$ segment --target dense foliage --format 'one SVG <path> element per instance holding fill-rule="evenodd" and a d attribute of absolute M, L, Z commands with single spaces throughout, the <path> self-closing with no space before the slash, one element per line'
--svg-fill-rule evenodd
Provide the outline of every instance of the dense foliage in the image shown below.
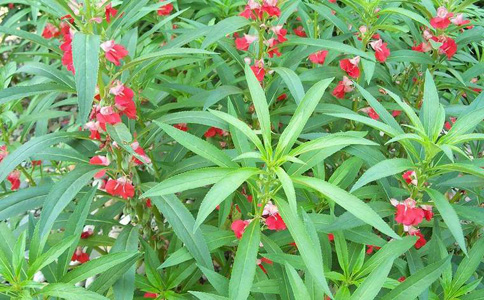
<path fill-rule="evenodd" d="M 0 239 L 0 299 L 291 299 L 405 299 L 484 299 L 484 157 L 484 52 L 484 11 L 476 0 L 383 1 L 379 0 L 45 0 L 0 0 L 1 59 L 0 64 Z"/>

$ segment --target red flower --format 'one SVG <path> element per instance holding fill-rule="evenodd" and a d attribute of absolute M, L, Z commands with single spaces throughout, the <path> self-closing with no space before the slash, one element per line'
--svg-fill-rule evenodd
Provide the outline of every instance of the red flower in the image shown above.
<path fill-rule="evenodd" d="M 346 93 L 353 91 L 353 82 L 350 80 L 345 76 L 344 76 L 342 81 L 339 81 L 337 87 L 333 90 L 332 95 L 336 97 L 337 98 L 342 99 L 344 98 Z"/>
<path fill-rule="evenodd" d="M 256 63 L 250 67 L 256 77 L 259 82 L 262 82 L 264 79 L 265 74 L 265 70 L 262 63 L 262 67 L 261 65 Z"/>
<path fill-rule="evenodd" d="M 44 28 L 42 35 L 44 38 L 49 39 L 59 36 L 61 33 L 59 29 L 55 26 L 49 23 L 47 23 Z"/>
<path fill-rule="evenodd" d="M 116 16 L 118 11 L 116 9 L 112 8 L 112 4 L 110 2 L 105 8 L 105 15 L 107 23 L 110 23 L 111 21 L 111 17 L 112 17 Z"/>
<path fill-rule="evenodd" d="M 372 107 L 366 107 L 368 108 L 364 108 L 360 110 L 368 114 L 369 117 L 375 120 L 378 120 L 379 119 L 379 115 L 376 112 Z"/>
<path fill-rule="evenodd" d="M 271 30 L 277 37 L 277 41 L 281 43 L 287 41 L 287 40 L 285 37 L 287 33 L 287 30 L 283 28 L 283 25 L 278 25 L 273 27 L 272 26 Z"/>
<path fill-rule="evenodd" d="M 268 54 L 271 59 L 274 55 L 275 55 L 279 57 L 281 56 L 281 54 L 278 47 L 276 46 L 278 43 L 277 39 L 271 38 L 269 40 L 265 41 L 265 43 L 268 47 Z"/>
<path fill-rule="evenodd" d="M 244 37 L 240 38 L 236 38 L 235 43 L 237 49 L 243 51 L 247 51 L 249 47 L 254 41 L 258 40 L 258 38 L 259 37 L 255 36 L 244 34 Z"/>
<path fill-rule="evenodd" d="M 413 46 L 412 49 L 414 51 L 416 51 L 424 53 L 430 51 L 432 48 L 430 44 L 431 43 L 427 43 L 423 42 L 416 46 Z"/>
<path fill-rule="evenodd" d="M 417 176 L 415 171 L 410 170 L 406 172 L 402 175 L 402 177 L 405 181 L 408 184 L 412 184 L 416 186 L 418 183 Z"/>
<path fill-rule="evenodd" d="M 128 179 L 124 177 L 121 177 L 116 180 L 110 179 L 109 179 L 105 186 L 106 192 L 114 196 L 119 196 L 123 198 L 123 199 L 127 199 L 133 197 L 134 195 L 134 187 Z"/>
<path fill-rule="evenodd" d="M 392 203 L 397 209 L 395 217 L 395 221 L 402 224 L 406 226 L 417 225 L 422 222 L 424 216 L 424 212 L 422 208 L 417 208 L 415 200 L 408 198 L 402 204 L 392 198 Z"/>
<path fill-rule="evenodd" d="M 327 56 L 328 52 L 327 50 L 322 50 L 320 51 L 319 51 L 309 55 L 309 59 L 312 63 L 319 64 L 324 64 L 326 56 Z"/>
<path fill-rule="evenodd" d="M 7 176 L 7 180 L 11 183 L 11 190 L 14 191 L 19 189 L 20 185 L 20 175 L 21 175 L 20 171 L 16 170 L 14 170 Z"/>
<path fill-rule="evenodd" d="M 159 16 L 169 16 L 173 9 L 174 8 L 172 3 L 168 3 L 168 4 L 163 5 L 159 8 L 157 12 Z M 164 2 L 166 0 L 160 0 L 160 2 Z"/>
<path fill-rule="evenodd" d="M 350 77 L 354 78 L 358 78 L 360 75 L 360 71 L 358 66 L 360 61 L 360 58 L 361 57 L 357 56 L 351 59 L 344 59 L 339 62 L 340 68 L 347 73 Z"/>
<path fill-rule="evenodd" d="M 367 249 L 368 248 L 366 252 L 366 254 L 370 255 L 371 254 L 375 251 L 381 248 L 381 247 L 376 246 L 372 245 L 367 245 Z"/>
<path fill-rule="evenodd" d="M 422 205 L 420 206 L 423 210 L 425 219 L 428 221 L 430 221 L 433 217 L 434 213 L 433 215 L 432 207 L 433 208 L 431 205 Z"/>
<path fill-rule="evenodd" d="M 244 234 L 245 229 L 248 225 L 250 222 L 247 220 L 235 220 L 231 225 L 231 229 L 233 230 L 235 235 L 238 238 L 236 239 L 241 239 L 243 232 Z"/>
<path fill-rule="evenodd" d="M 90 130 L 90 138 L 94 140 L 100 140 L 101 138 L 99 130 L 101 129 L 100 124 L 99 122 L 98 122 L 91 121 L 87 123 L 86 122 L 85 127 Z"/>
<path fill-rule="evenodd" d="M 120 60 L 124 58 L 124 57 L 128 55 L 128 51 L 121 45 L 117 44 L 115 44 L 114 40 L 110 40 L 105 42 L 101 44 L 101 47 L 105 53 L 105 56 L 107 60 L 113 63 L 117 66 L 121 65 L 120 64 Z"/>
<path fill-rule="evenodd" d="M 116 85 L 111 88 L 110 91 L 111 94 L 115 95 L 115 106 L 121 113 L 125 115 L 130 119 L 136 119 L 137 115 L 136 106 L 133 100 L 134 96 L 134 91 L 129 88 L 125 86 L 118 81 L 117 81 Z"/>
<path fill-rule="evenodd" d="M 400 276 L 402 277 L 398 278 L 398 281 L 401 282 L 405 281 L 406 277 L 404 276 Z"/>
<path fill-rule="evenodd" d="M 215 136 L 217 135 L 221 137 L 224 136 L 225 132 L 224 130 L 214 127 L 210 127 L 204 134 L 204 135 L 206 138 L 210 138 Z"/>
<path fill-rule="evenodd" d="M 334 234 L 330 233 L 328 233 L 327 236 L 329 241 L 334 241 Z"/>
<path fill-rule="evenodd" d="M 253 20 L 258 18 L 261 19 L 263 13 L 261 9 L 261 5 L 257 2 L 254 0 L 249 0 L 247 5 L 245 6 L 244 11 L 242 11 L 239 15 L 247 19 L 251 19 Z"/>
<path fill-rule="evenodd" d="M 103 107 L 101 108 L 99 113 L 96 114 L 96 118 L 99 123 L 100 127 L 105 131 L 106 131 L 106 123 L 111 124 L 109 125 L 114 125 L 121 122 L 121 118 L 119 114 L 114 112 L 113 108 L 110 106 L 106 106 L 108 107 Z"/>
<path fill-rule="evenodd" d="M 2 145 L 1 147 L 0 145 L 0 162 L 2 162 L 4 158 L 8 155 L 8 153 L 6 145 Z"/>
<path fill-rule="evenodd" d="M 277 0 L 264 0 L 263 3 L 262 8 L 262 12 L 266 12 L 270 17 L 274 16 L 279 17 L 281 13 L 280 7 L 279 9 L 277 6 Z"/>
<path fill-rule="evenodd" d="M 414 246 L 417 249 L 419 249 L 425 245 L 427 241 L 425 239 L 424 235 L 417 229 L 413 229 L 409 231 L 410 236 L 411 235 L 419 237 Z"/>
<path fill-rule="evenodd" d="M 286 93 L 285 93 L 281 94 L 281 95 L 277 97 L 277 101 L 282 101 L 286 99 L 288 98 L 286 97 L 288 97 Z"/>
<path fill-rule="evenodd" d="M 152 203 L 150 198 L 149 197 L 146 201 L 146 205 L 149 209 L 150 208 L 152 207 Z"/>
<path fill-rule="evenodd" d="M 390 55 L 390 51 L 387 47 L 387 43 L 383 43 L 381 39 L 379 39 L 379 40 L 371 42 L 370 44 L 373 49 L 375 50 L 375 58 L 380 62 L 385 62 L 389 55 Z"/>
<path fill-rule="evenodd" d="M 294 34 L 295 34 L 300 37 L 307 37 L 307 34 L 305 32 L 303 27 L 301 26 L 296 27 L 298 28 L 293 29 Z"/>
<path fill-rule="evenodd" d="M 187 132 L 188 130 L 187 123 L 178 123 L 180 124 L 176 124 L 172 126 L 180 130 Z"/>
<path fill-rule="evenodd" d="M 63 40 L 65 41 L 61 44 L 60 48 L 63 52 L 62 63 L 62 65 L 66 66 L 67 70 L 71 71 L 74 75 L 75 74 L 74 65 L 73 67 L 72 45 L 72 38 L 73 34 L 70 29 L 71 28 L 67 25 L 61 25 L 61 31 L 63 35 Z"/>
<path fill-rule="evenodd" d="M 131 144 L 131 147 L 134 151 L 136 153 L 142 157 L 145 162 L 149 164 L 151 163 L 151 159 L 147 156 L 145 151 L 144 150 L 139 144 L 137 141 L 136 141 Z M 136 165 L 141 165 L 144 163 L 135 157 L 132 158 L 134 159 L 132 159 Z"/>
<path fill-rule="evenodd" d="M 275 230 L 277 231 L 284 230 L 286 229 L 286 225 L 283 220 L 281 216 L 279 215 L 277 206 L 273 205 L 271 201 L 269 201 L 265 206 L 262 215 L 265 219 L 266 226 L 271 230 Z"/>
<path fill-rule="evenodd" d="M 441 54 L 445 54 L 449 60 L 450 60 L 457 51 L 457 45 L 455 42 L 455 40 L 450 37 L 445 37 L 441 39 L 443 43 L 440 47 L 439 49 L 439 53 Z"/>
<path fill-rule="evenodd" d="M 71 261 L 75 262 L 76 261 L 82 264 L 90 260 L 89 255 L 81 250 L 81 248 L 78 248 L 73 255 L 71 259 Z"/>
<path fill-rule="evenodd" d="M 456 122 L 457 118 L 455 117 L 450 117 L 450 122 L 448 121 L 445 122 L 444 126 L 446 130 L 450 130 L 451 129 L 453 124 Z"/>
<path fill-rule="evenodd" d="M 98 155 L 91 158 L 89 162 L 92 165 L 96 165 L 109 166 L 110 162 L 108 158 L 106 156 L 102 156 Z M 104 176 L 106 172 L 107 171 L 103 169 L 95 174 L 94 177 L 95 178 L 100 178 Z"/>
<path fill-rule="evenodd" d="M 260 267 L 263 272 L 267 274 L 267 270 L 264 267 L 262 263 L 271 264 L 272 266 L 273 262 L 273 261 L 269 259 L 263 257 L 263 258 L 257 260 L 256 264 Z"/>
<path fill-rule="evenodd" d="M 154 293 L 147 292 L 144 294 L 144 298 L 157 298 L 158 296 L 158 294 Z"/>
<path fill-rule="evenodd" d="M 401 113 L 401 111 L 399 110 L 396 110 L 392 111 L 392 116 L 395 117 L 399 116 Z"/>
<path fill-rule="evenodd" d="M 437 10 L 437 16 L 431 19 L 430 23 L 434 28 L 439 29 L 443 29 L 447 28 L 450 24 L 450 19 L 453 15 L 453 13 L 449 13 L 445 7 L 439 7 Z"/>
<path fill-rule="evenodd" d="M 88 230 L 82 232 L 81 235 L 81 239 L 86 239 L 93 235 L 93 231 L 90 227 Z"/>

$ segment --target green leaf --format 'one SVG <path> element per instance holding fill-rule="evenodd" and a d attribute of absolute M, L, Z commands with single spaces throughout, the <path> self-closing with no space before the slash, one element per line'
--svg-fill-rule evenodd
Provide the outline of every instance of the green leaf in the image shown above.
<path fill-rule="evenodd" d="M 375 299 L 378 294 L 383 286 L 392 267 L 394 258 L 389 258 L 380 264 L 370 273 L 356 290 L 351 297 L 350 300 L 371 300 Z"/>
<path fill-rule="evenodd" d="M 86 135 L 85 133 L 77 132 L 57 132 L 37 137 L 32 139 L 21 146 L 4 158 L 0 164 L 0 182 L 6 179 L 9 173 L 15 169 L 19 164 L 33 155 L 37 152 L 42 150 L 50 146 L 61 142 L 65 142 L 70 139 L 74 138 L 85 137 Z"/>
<path fill-rule="evenodd" d="M 400 7 L 388 7 L 378 12 L 380 13 L 378 14 L 399 14 L 412 19 L 416 21 L 429 28 L 433 28 L 432 27 L 428 21 L 420 15 L 416 13 Z"/>
<path fill-rule="evenodd" d="M 287 68 L 281 67 L 276 67 L 271 70 L 273 70 L 280 75 L 286 85 L 294 98 L 297 105 L 299 106 L 305 95 L 305 93 L 304 88 L 300 79 L 296 73 L 292 70 Z"/>
<path fill-rule="evenodd" d="M 72 300 L 86 299 L 93 300 L 108 300 L 109 298 L 103 296 L 91 291 L 87 290 L 83 288 L 68 284 L 60 283 L 51 283 L 47 285 L 37 293 L 40 295 L 55 297 L 58 297 L 63 299 Z"/>
<path fill-rule="evenodd" d="M 194 233 L 193 229 L 196 221 L 188 210 L 175 195 L 171 194 L 158 197 L 154 197 L 151 199 L 173 228 L 178 238 L 184 243 L 188 250 L 199 264 L 209 269 L 213 269 L 212 261 L 208 247 L 200 229 L 197 229 Z"/>
<path fill-rule="evenodd" d="M 271 129 L 270 116 L 269 112 L 268 105 L 264 91 L 261 86 L 261 85 L 250 68 L 248 64 L 246 64 L 245 69 L 245 74 L 249 90 L 260 125 L 265 146 L 269 148 L 271 144 Z"/>
<path fill-rule="evenodd" d="M 280 167 L 276 168 L 276 173 L 279 180 L 286 195 L 289 205 L 289 206 L 293 212 L 297 214 L 297 206 L 296 193 L 291 179 L 287 173 Z"/>
<path fill-rule="evenodd" d="M 452 206 L 445 197 L 441 193 L 436 190 L 431 189 L 427 189 L 426 192 L 431 197 L 435 204 L 449 230 L 452 234 L 456 240 L 463 252 L 467 255 L 465 240 L 460 221 L 455 211 Z"/>
<path fill-rule="evenodd" d="M 305 186 L 315 190 L 321 193 L 326 197 L 334 201 L 356 217 L 368 224 L 374 227 L 383 233 L 397 239 L 401 238 L 390 228 L 386 222 L 381 219 L 379 215 L 360 199 L 338 187 L 328 183 L 320 179 L 302 176 L 293 177 L 294 182 Z"/>
<path fill-rule="evenodd" d="M 72 44 L 73 58 L 73 63 L 75 71 L 75 78 L 79 109 L 79 115 L 78 120 L 80 124 L 84 124 L 88 117 L 92 107 L 92 104 L 95 94 L 96 85 L 98 77 L 99 62 L 100 36 L 96 35 L 87 35 L 77 31 L 74 36 Z"/>
<path fill-rule="evenodd" d="M 430 55 L 425 53 L 418 52 L 413 50 L 398 50 L 396 51 L 392 51 L 390 56 L 388 57 L 387 62 L 398 62 L 411 63 L 426 64 L 430 65 L 434 63 L 434 62 Z"/>
<path fill-rule="evenodd" d="M 403 282 L 401 283 L 394 289 L 385 295 L 381 300 L 402 300 L 415 299 L 428 287 L 439 278 L 443 271 L 447 268 L 450 263 L 452 255 L 448 257 L 435 263 L 429 265 L 419 270 L 409 277 Z"/>
<path fill-rule="evenodd" d="M 34 274 L 54 261 L 66 250 L 76 241 L 80 238 L 77 236 L 70 236 L 55 245 L 46 252 L 37 258 L 30 266 L 27 271 L 27 274 L 30 279 Z"/>
<path fill-rule="evenodd" d="M 442 128 L 444 124 L 445 118 L 445 113 L 442 106 L 439 102 L 439 97 L 438 92 L 431 74 L 427 69 L 425 79 L 423 101 L 420 118 L 422 122 L 428 137 L 433 141 L 437 139 Z"/>
<path fill-rule="evenodd" d="M 5 197 L 1 199 L 0 204 L 0 220 L 5 220 L 16 216 L 21 215 L 30 210 L 40 207 L 44 202 L 44 198 L 49 192 L 53 185 L 48 184 L 44 184 L 39 186 L 22 189 Z"/>
<path fill-rule="evenodd" d="M 93 276 L 97 274 L 103 273 L 111 268 L 119 265 L 126 261 L 139 256 L 139 253 L 127 252 L 122 252 L 112 253 L 105 255 L 93 260 L 87 262 L 77 267 L 71 271 L 61 278 L 60 282 L 74 284 Z"/>
<path fill-rule="evenodd" d="M 259 172 L 259 170 L 254 168 L 241 168 L 233 171 L 229 173 L 212 187 L 205 196 L 200 206 L 195 224 L 193 230 L 196 231 L 203 222 L 214 209 L 232 193 L 239 188 L 239 186 L 243 183 L 250 177 Z"/>
<path fill-rule="evenodd" d="M 256 270 L 256 262 L 260 244 L 260 218 L 255 218 L 244 231 L 239 245 L 235 257 L 231 275 L 232 276 L 229 283 L 229 298 L 233 300 L 244 300 L 248 298 L 253 282 Z"/>
<path fill-rule="evenodd" d="M 311 299 L 311 298 L 307 289 L 299 275 L 295 269 L 287 262 L 285 262 L 285 269 L 287 274 L 296 300 L 302 300 Z"/>
<path fill-rule="evenodd" d="M 319 48 L 327 50 L 333 50 L 337 52 L 351 54 L 359 56 L 367 59 L 371 61 L 375 61 L 375 57 L 353 47 L 333 40 L 316 39 L 293 37 L 287 41 L 283 44 L 284 46 L 295 45 L 303 45 L 319 47 Z"/>
<path fill-rule="evenodd" d="M 324 290 L 326 294 L 331 295 L 331 293 L 327 284 L 324 274 L 323 262 L 320 250 L 315 248 L 314 244 L 303 223 L 297 214 L 297 212 L 291 210 L 286 202 L 277 198 L 275 198 L 276 203 L 280 214 L 296 244 L 307 269 L 320 288 Z"/>
<path fill-rule="evenodd" d="M 80 199 L 72 215 L 68 220 L 64 230 L 64 238 L 74 237 L 78 240 L 83 230 L 87 217 L 90 212 L 92 202 L 97 190 L 97 187 L 93 187 L 90 191 L 86 193 L 84 197 Z M 58 260 L 57 269 L 57 277 L 61 277 L 66 273 L 73 254 L 76 248 L 77 244 L 72 244 L 68 251 L 61 255 Z"/>
<path fill-rule="evenodd" d="M 463 259 L 459 265 L 453 278 L 452 283 L 452 291 L 457 291 L 461 287 L 469 280 L 481 263 L 482 259 L 484 256 L 484 239 L 482 236 L 473 246 L 469 252 L 468 256 Z"/>
<path fill-rule="evenodd" d="M 173 176 L 156 185 L 144 193 L 141 197 L 146 198 L 156 196 L 161 196 L 180 192 L 205 186 L 216 183 L 224 178 L 230 173 L 239 170 L 235 168 L 223 168 L 216 167 L 212 168 L 203 168 L 190 171 Z"/>
<path fill-rule="evenodd" d="M 163 131 L 183 146 L 195 153 L 222 167 L 237 167 L 237 164 L 233 162 L 229 156 L 225 153 L 211 144 L 193 135 L 175 128 L 174 127 L 160 122 L 154 121 L 157 125 L 163 129 Z"/>
<path fill-rule="evenodd" d="M 211 27 L 211 30 L 202 43 L 201 48 L 204 49 L 211 44 L 228 35 L 238 30 L 244 26 L 250 25 L 250 21 L 243 17 L 237 16 L 233 16 L 224 19 L 215 25 Z"/>
<path fill-rule="evenodd" d="M 66 93 L 71 93 L 75 91 L 67 86 L 51 83 L 44 83 L 42 84 L 37 84 L 25 86 L 16 86 L 4 89 L 0 91 L 0 105 L 2 105 L 12 101 L 29 97 L 44 94 L 53 92 Z"/>
<path fill-rule="evenodd" d="M 275 154 L 277 158 L 285 154 L 290 150 L 301 133 L 303 129 L 323 95 L 326 89 L 334 78 L 330 79 L 324 79 L 313 86 L 306 94 L 299 105 L 286 128 L 281 135 L 278 142 Z"/>
<path fill-rule="evenodd" d="M 367 170 L 354 185 L 350 191 L 350 193 L 360 188 L 373 181 L 393 175 L 398 174 L 402 172 L 413 168 L 414 167 L 411 161 L 407 159 L 399 158 L 390 159 L 384 160 L 374 165 Z"/>
<path fill-rule="evenodd" d="M 26 73 L 44 77 L 52 80 L 57 83 L 65 85 L 70 88 L 74 90 L 75 88 L 75 84 L 70 75 L 67 71 L 61 71 L 50 65 L 45 64 L 36 62 L 30 62 L 18 69 L 16 73 Z"/>

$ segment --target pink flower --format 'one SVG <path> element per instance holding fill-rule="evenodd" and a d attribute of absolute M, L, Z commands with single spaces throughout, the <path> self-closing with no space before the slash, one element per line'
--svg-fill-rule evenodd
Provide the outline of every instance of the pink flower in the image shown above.
<path fill-rule="evenodd" d="M 124 57 L 128 55 L 128 51 L 121 45 L 117 44 L 115 44 L 114 40 L 110 40 L 105 42 L 101 44 L 101 47 L 105 53 L 105 56 L 107 60 L 113 63 L 117 66 L 121 65 L 120 64 L 120 60 L 124 58 Z"/>
<path fill-rule="evenodd" d="M 312 63 L 319 64 L 324 64 L 326 56 L 327 56 L 328 52 L 327 50 L 322 50 L 320 51 L 319 51 L 309 55 L 309 59 Z"/>
<path fill-rule="evenodd" d="M 379 39 L 370 43 L 371 47 L 375 50 L 375 58 L 380 62 L 385 62 L 389 55 L 390 55 L 390 51 L 387 47 L 387 43 L 383 43 L 381 39 Z"/>
<path fill-rule="evenodd" d="M 402 177 L 405 181 L 408 184 L 412 184 L 416 186 L 418 183 L 417 176 L 415 171 L 410 170 L 406 172 L 402 175 Z"/>
<path fill-rule="evenodd" d="M 303 27 L 301 26 L 296 27 L 298 28 L 293 29 L 294 34 L 295 34 L 300 37 L 307 37 L 307 34 L 305 32 Z"/>
<path fill-rule="evenodd" d="M 1 147 L 0 145 L 0 162 L 2 162 L 4 158 L 8 155 L 8 153 L 6 145 L 2 145 Z"/>
<path fill-rule="evenodd" d="M 21 175 L 20 171 L 16 170 L 14 170 L 7 176 L 7 180 L 11 183 L 11 190 L 14 191 L 19 189 L 20 185 L 20 175 Z"/>
<path fill-rule="evenodd" d="M 470 23 L 470 20 L 464 20 L 463 18 L 463 14 L 461 13 L 459 14 L 457 14 L 454 18 L 450 19 L 453 24 L 457 26 L 462 26 L 466 25 Z"/>
<path fill-rule="evenodd" d="M 110 23 L 111 21 L 111 17 L 112 17 L 116 16 L 118 11 L 116 9 L 112 8 L 112 4 L 110 3 L 106 6 L 105 11 L 105 15 L 107 23 Z"/>
<path fill-rule="evenodd" d="M 99 113 L 96 114 L 96 118 L 99 123 L 100 128 L 102 128 L 105 132 L 106 130 L 106 123 L 111 124 L 109 125 L 114 125 L 121 122 L 121 119 L 119 114 L 115 112 L 114 113 L 113 107 L 109 106 L 101 108 Z"/>
<path fill-rule="evenodd" d="M 125 177 L 121 177 L 116 180 L 110 179 L 109 179 L 105 186 L 106 192 L 114 196 L 119 196 L 123 198 L 123 199 L 127 199 L 133 197 L 134 195 L 134 187 L 129 180 Z"/>
<path fill-rule="evenodd" d="M 172 3 L 168 3 L 168 4 L 163 5 L 158 9 L 157 14 L 160 16 L 166 16 L 170 15 L 170 14 L 174 8 Z M 164 2 L 166 0 L 160 0 L 160 2 Z"/>
<path fill-rule="evenodd" d="M 61 33 L 59 29 L 55 26 L 49 23 L 47 23 L 44 28 L 42 35 L 44 38 L 49 39 L 59 36 Z"/>
<path fill-rule="evenodd" d="M 395 221 L 402 224 L 406 226 L 417 225 L 422 222 L 424 217 L 424 213 L 423 209 L 416 207 L 416 201 L 408 197 L 403 203 L 401 203 L 394 199 L 391 200 L 392 203 L 397 209 L 395 217 Z"/>
<path fill-rule="evenodd" d="M 86 122 L 85 126 L 90 132 L 90 138 L 94 140 L 100 140 L 101 138 L 99 130 L 101 129 L 100 123 L 98 121 L 94 122 L 95 121 L 91 121 L 87 123 Z"/>
<path fill-rule="evenodd" d="M 109 166 L 110 162 L 108 158 L 106 156 L 102 156 L 98 155 L 99 156 L 95 156 L 90 159 L 89 164 L 94 165 L 96 165 Z M 103 169 L 95 174 L 94 177 L 95 178 L 100 178 L 104 176 L 106 172 L 107 171 Z"/>
<path fill-rule="evenodd" d="M 235 235 L 238 238 L 236 239 L 241 239 L 246 227 L 247 227 L 250 222 L 247 220 L 235 220 L 231 225 L 231 229 L 233 230 Z"/>
<path fill-rule="evenodd" d="M 235 43 L 237 49 L 243 51 L 247 51 L 249 47 L 253 42 L 258 40 L 258 38 L 259 37 L 255 36 L 244 34 L 244 37 L 240 38 L 236 38 Z"/>
<path fill-rule="evenodd" d="M 254 0 L 249 0 L 243 11 L 239 15 L 247 19 L 257 19 L 257 18 L 261 19 L 263 11 L 262 13 L 261 5 L 257 2 Z"/>
<path fill-rule="evenodd" d="M 430 23 L 434 28 L 439 29 L 443 29 L 447 28 L 450 24 L 450 19 L 453 15 L 453 13 L 449 13 L 445 7 L 442 6 L 437 9 L 437 16 L 431 19 Z"/>
<path fill-rule="evenodd" d="M 287 41 L 287 39 L 285 37 L 287 33 L 287 30 L 283 28 L 283 25 L 278 25 L 273 27 L 272 26 L 271 31 L 275 34 L 276 34 L 278 42 L 282 43 L 283 42 Z"/>
<path fill-rule="evenodd" d="M 135 151 L 134 152 L 141 156 L 146 163 L 150 164 L 151 162 L 151 160 L 147 155 L 145 151 L 139 144 L 140 143 L 136 141 L 131 144 L 131 148 Z M 140 165 L 144 164 L 143 162 L 135 157 L 133 157 L 133 160 L 136 165 Z"/>
<path fill-rule="evenodd" d="M 343 80 L 338 82 L 338 83 L 337 87 L 333 90 L 332 95 L 336 97 L 337 98 L 342 99 L 344 98 L 346 93 L 353 91 L 353 82 L 345 76 L 343 76 Z"/>
<path fill-rule="evenodd" d="M 360 58 L 361 57 L 357 56 L 351 59 L 342 59 L 339 63 L 341 69 L 347 73 L 350 77 L 354 78 L 358 78 L 360 75 L 360 71 L 358 66 L 360 61 Z"/>

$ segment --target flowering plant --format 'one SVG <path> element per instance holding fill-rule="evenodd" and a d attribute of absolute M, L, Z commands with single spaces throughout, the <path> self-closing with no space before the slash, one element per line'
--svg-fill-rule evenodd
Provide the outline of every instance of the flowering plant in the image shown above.
<path fill-rule="evenodd" d="M 0 148 L 0 236 L 0 299 L 319 299 L 482 299 L 484 293 L 482 260 L 484 256 L 484 157 L 484 95 L 482 88 L 484 29 L 482 23 L 484 10 L 474 1 L 286 0 L 210 1 L 132 0 L 9 0 L 0 2 L 2 51 L 0 66 L 0 117 L 2 122 Z"/>

